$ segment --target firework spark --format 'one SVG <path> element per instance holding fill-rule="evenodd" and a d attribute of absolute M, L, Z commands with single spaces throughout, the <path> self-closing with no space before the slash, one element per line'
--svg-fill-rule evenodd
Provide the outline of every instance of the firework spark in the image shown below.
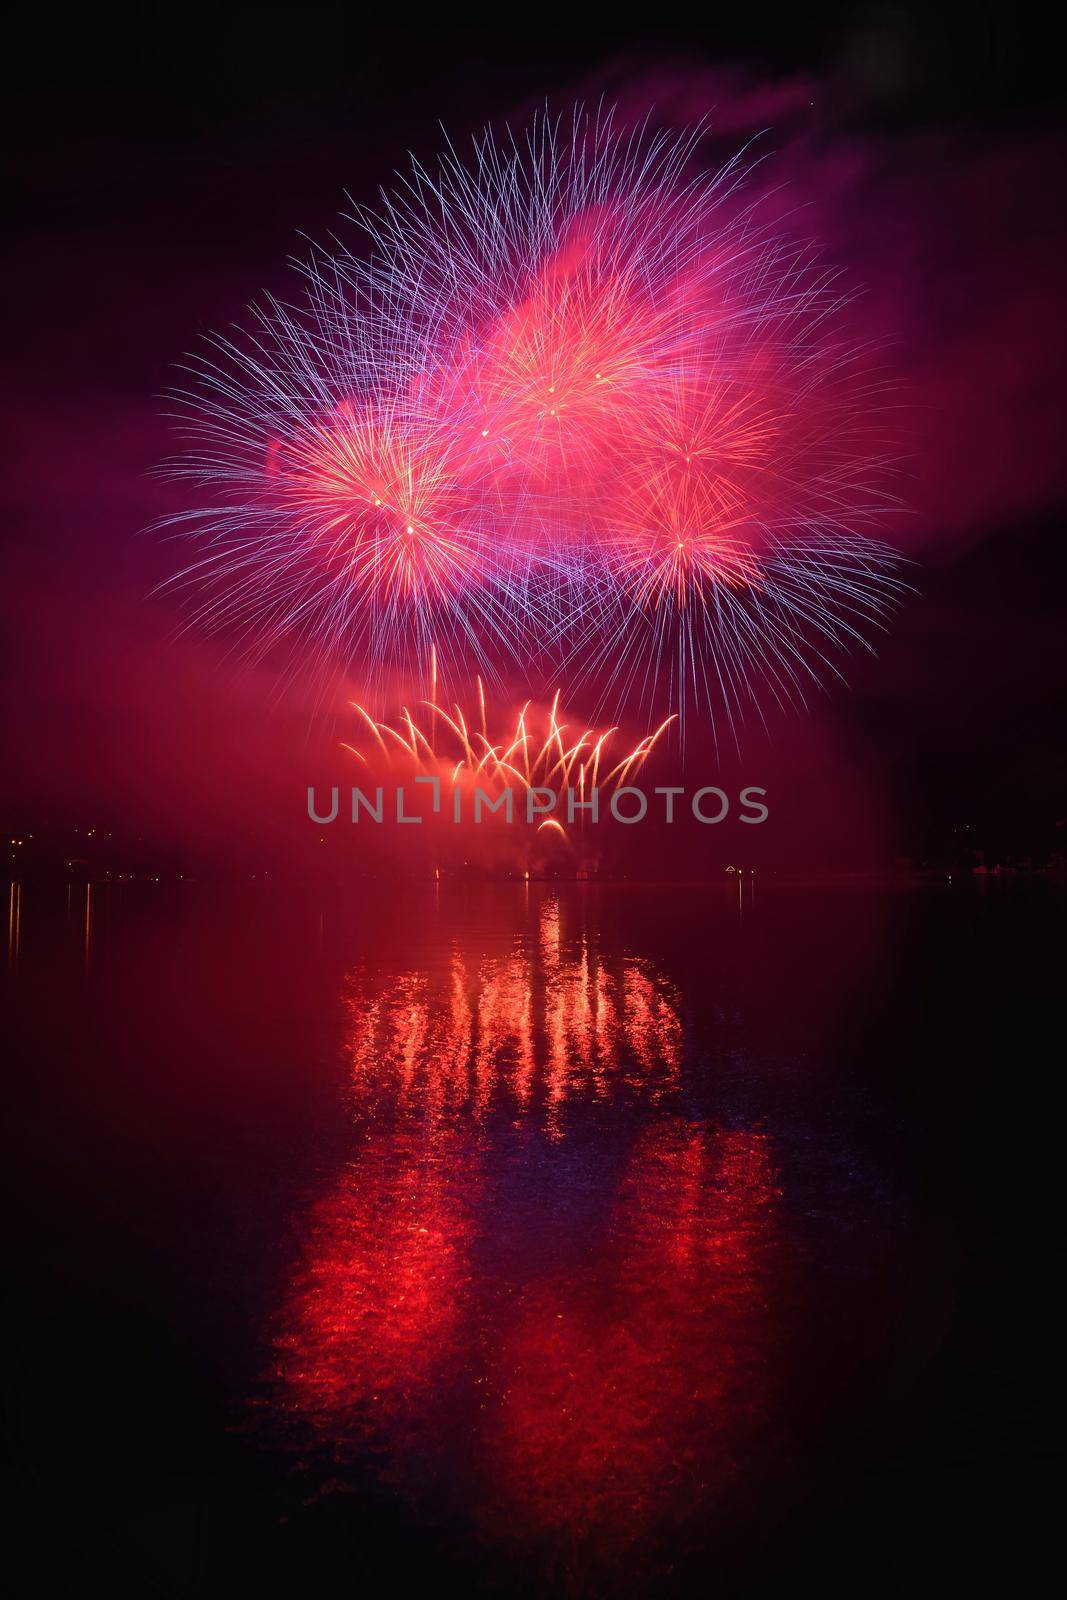
<path fill-rule="evenodd" d="M 840 324 L 846 298 L 809 247 L 789 240 L 766 221 L 739 156 L 710 172 L 700 158 L 702 136 L 618 130 L 609 114 L 537 119 L 524 139 L 476 141 L 470 162 L 449 147 L 432 173 L 420 166 L 376 212 L 356 215 L 364 245 L 305 263 L 303 304 L 266 303 L 249 338 L 217 339 L 177 398 L 194 440 L 174 471 L 212 489 L 213 503 L 177 520 L 207 545 L 181 576 L 206 588 L 196 618 L 243 631 L 261 653 L 287 640 L 329 662 L 384 676 L 424 660 L 432 640 L 454 671 L 591 677 L 614 716 L 639 702 L 650 722 L 696 709 L 731 722 L 767 688 L 776 700 L 795 700 L 883 620 L 901 586 L 895 555 L 871 533 L 891 504 L 877 438 L 884 397 Z"/>
<path fill-rule="evenodd" d="M 490 797 L 508 789 L 520 794 L 549 791 L 558 796 L 570 788 L 582 799 L 595 790 L 609 794 L 626 785 L 640 770 L 675 720 L 673 713 L 631 747 L 623 750 L 617 725 L 602 729 L 571 721 L 561 707 L 559 690 L 545 709 L 526 701 L 510 721 L 497 716 L 487 699 L 483 680 L 476 678 L 476 705 L 465 707 L 457 701 L 447 705 L 431 700 L 417 701 L 414 712 L 404 705 L 392 720 L 378 720 L 362 702 L 350 701 L 356 727 L 352 741 L 342 741 L 342 747 L 369 772 L 397 771 L 406 776 L 438 778 L 454 790 L 482 789 Z M 549 825 L 566 836 L 564 825 L 552 818 Z M 437 668 L 431 663 L 431 679 Z"/>

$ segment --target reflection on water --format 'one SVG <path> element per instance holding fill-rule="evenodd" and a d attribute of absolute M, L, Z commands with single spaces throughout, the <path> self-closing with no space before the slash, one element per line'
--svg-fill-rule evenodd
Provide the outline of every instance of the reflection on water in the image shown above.
<path fill-rule="evenodd" d="M 92 1528 L 108 1565 L 137 1564 L 136 1592 L 208 1595 L 413 1591 L 448 1582 L 466 1594 L 781 1593 L 801 1580 L 827 1594 L 905 1590 L 934 1536 L 952 1576 L 976 1525 L 1009 1529 L 1012 1566 L 1028 1535 L 1004 1503 L 1036 1504 L 1029 1385 L 1042 1407 L 1057 1367 L 1034 1287 L 1052 1283 L 1056 1123 L 1035 1115 L 1050 1074 L 1063 897 L 1037 884 L 925 889 L 759 886 L 708 886 L 406 884 L 339 887 L 5 883 L 9 960 L 0 967 L 0 1056 L 4 1056 L 15 1350 L 4 1380 L 37 1557 L 60 1528 Z M 959 1481 L 959 1515 L 946 1519 L 947 1481 Z"/>
<path fill-rule="evenodd" d="M 563 941 L 558 901 L 542 905 L 535 934 L 511 953 L 471 959 L 453 947 L 442 969 L 404 972 L 380 992 L 355 973 L 346 988 L 353 1086 L 360 1111 L 390 1099 L 407 1111 L 418 1108 L 432 1119 L 463 1108 L 474 1121 L 505 1095 L 522 1114 L 537 1114 L 554 1138 L 562 1135 L 561 1109 L 571 1097 L 601 1098 L 625 1085 L 656 1102 L 665 1088 L 678 1086 L 682 1033 L 678 992 L 638 958 L 623 957 L 610 967 L 583 929 L 570 949 Z"/>
<path fill-rule="evenodd" d="M 525 1288 L 500 1352 L 494 1422 L 487 1440 L 494 1486 L 519 1529 L 567 1532 L 607 1551 L 637 1541 L 655 1521 L 681 1519 L 714 1493 L 723 1475 L 731 1472 L 740 1436 L 765 1409 L 768 1396 L 767 1341 L 768 1251 L 774 1236 L 777 1190 L 769 1144 L 762 1133 L 710 1131 L 673 1118 L 656 1125 L 637 1141 L 619 1187 L 604 1248 L 585 1269 L 548 1275 Z"/>
<path fill-rule="evenodd" d="M 8 923 L 8 952 L 9 962 L 14 963 L 18 957 L 21 939 L 21 903 L 22 887 L 20 882 L 12 881 L 9 886 Z"/>
<path fill-rule="evenodd" d="M 408 1425 L 413 1405 L 427 1403 L 429 1390 L 460 1336 L 480 1187 L 479 1162 L 453 1133 L 437 1137 L 422 1154 L 401 1148 L 387 1135 L 370 1135 L 359 1158 L 313 1206 L 306 1222 L 307 1254 L 294 1279 L 278 1343 L 285 1407 L 301 1415 L 334 1452 L 361 1443 L 370 1423 Z"/>
<path fill-rule="evenodd" d="M 767 1427 L 777 1377 L 772 1347 L 782 1195 L 773 1136 L 761 1125 L 727 1126 L 687 1103 L 684 1001 L 655 965 L 624 950 L 604 951 L 595 926 L 564 932 L 558 900 L 549 897 L 502 953 L 453 940 L 438 960 L 390 972 L 354 971 L 343 986 L 353 1143 L 351 1158 L 314 1199 L 298 1227 L 299 1246 L 275 1329 L 274 1413 L 304 1460 L 335 1487 L 337 1469 L 379 1452 L 389 1480 L 416 1498 L 447 1486 L 451 1512 L 500 1548 L 527 1547 L 596 1585 L 628 1551 L 699 1515 L 737 1477 L 744 1453 Z"/>

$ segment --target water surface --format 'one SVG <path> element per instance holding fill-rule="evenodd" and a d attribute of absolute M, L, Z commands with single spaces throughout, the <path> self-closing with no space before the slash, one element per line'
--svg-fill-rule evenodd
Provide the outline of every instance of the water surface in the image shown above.
<path fill-rule="evenodd" d="M 972 1329 L 999 1357 L 954 1355 L 976 1242 L 991 1272 L 1005 1271 L 957 1139 L 985 1107 L 987 1061 L 971 1055 L 970 1109 L 957 1106 L 967 1053 L 1007 1026 L 990 974 L 1014 981 L 1060 914 L 1049 896 L 755 885 L 716 888 L 430 884 L 332 894 L 258 885 L 22 886 L 5 982 L 9 1033 L 20 1060 L 10 1110 L 18 1216 L 20 1357 L 11 1380 L 17 1478 L 121 1568 L 172 1593 L 215 1593 L 236 1582 L 274 1593 L 315 1582 L 453 1579 L 478 1592 L 681 1593 L 712 1579 L 757 1593 L 801 1569 L 844 1581 L 855 1544 L 885 1532 L 902 1495 L 918 1518 L 936 1510 L 933 1437 L 986 1483 L 990 1439 L 998 1462 L 1030 1424 L 999 1320 Z M 958 1416 L 944 1417 L 923 1387 L 947 1358 Z M 898 1536 L 877 1581 L 909 1557 Z"/>

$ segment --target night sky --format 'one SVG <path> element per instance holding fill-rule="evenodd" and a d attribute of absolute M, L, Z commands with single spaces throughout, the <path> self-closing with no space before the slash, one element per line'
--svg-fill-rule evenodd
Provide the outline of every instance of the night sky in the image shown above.
<path fill-rule="evenodd" d="M 700 31 L 444 30 L 365 28 L 361 12 L 172 12 L 143 31 L 95 11 L 72 23 L 21 19 L 7 30 L 9 89 L 4 426 L 2 631 L 4 740 L 0 803 L 9 823 L 26 829 L 94 817 L 207 849 L 233 829 L 299 829 L 308 735 L 306 708 L 278 700 L 270 671 L 237 671 L 224 639 L 182 635 L 176 598 L 151 592 L 177 565 L 174 547 L 143 530 L 181 505 L 181 491 L 151 475 L 173 446 L 161 397 L 183 352 L 207 331 L 237 323 L 260 290 L 287 288 L 286 258 L 331 235 L 346 198 L 369 203 L 410 152 L 432 157 L 442 123 L 459 145 L 487 122 L 522 121 L 536 106 L 606 98 L 681 126 L 708 112 L 733 143 L 768 126 L 779 177 L 793 186 L 889 343 L 909 442 L 902 489 L 910 511 L 890 532 L 912 561 L 914 590 L 875 659 L 853 660 L 848 678 L 800 722 L 766 736 L 745 762 L 789 791 L 791 815 L 819 814 L 812 847 L 823 861 L 833 836 L 855 833 L 853 855 L 873 860 L 943 853 L 953 828 L 965 823 L 991 856 L 1050 856 L 1067 810 L 1057 717 L 1064 671 L 1061 514 L 1067 487 L 1058 414 L 1064 338 L 1060 185 L 1066 148 L 1026 10 L 980 6 L 952 9 L 935 22 L 923 6 L 723 9 Z M 827 807 L 834 772 L 876 799 Z M 857 828 L 854 814 L 874 805 L 878 823 Z"/>

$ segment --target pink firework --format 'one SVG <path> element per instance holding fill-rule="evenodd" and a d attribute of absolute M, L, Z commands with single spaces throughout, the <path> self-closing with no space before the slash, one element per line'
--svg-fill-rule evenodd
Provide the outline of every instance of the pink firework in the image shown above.
<path fill-rule="evenodd" d="M 617 130 L 610 116 L 576 112 L 571 120 L 538 119 L 523 140 L 478 140 L 467 163 L 450 148 L 432 174 L 419 167 L 377 213 L 358 215 L 365 245 L 309 262 L 299 309 L 268 303 L 248 340 L 219 340 L 178 399 L 194 442 L 175 470 L 212 489 L 212 503 L 181 520 L 207 547 L 182 575 L 207 585 L 198 616 L 242 628 L 260 651 L 286 641 L 360 673 L 417 667 L 432 640 L 456 669 L 586 677 L 604 702 L 641 701 L 649 717 L 696 710 L 731 721 L 764 690 L 793 701 L 882 620 L 900 587 L 894 553 L 871 534 L 891 505 L 878 443 L 881 396 L 841 328 L 842 295 L 810 251 L 767 225 L 738 158 L 710 173 L 700 159 L 700 137 Z"/>

